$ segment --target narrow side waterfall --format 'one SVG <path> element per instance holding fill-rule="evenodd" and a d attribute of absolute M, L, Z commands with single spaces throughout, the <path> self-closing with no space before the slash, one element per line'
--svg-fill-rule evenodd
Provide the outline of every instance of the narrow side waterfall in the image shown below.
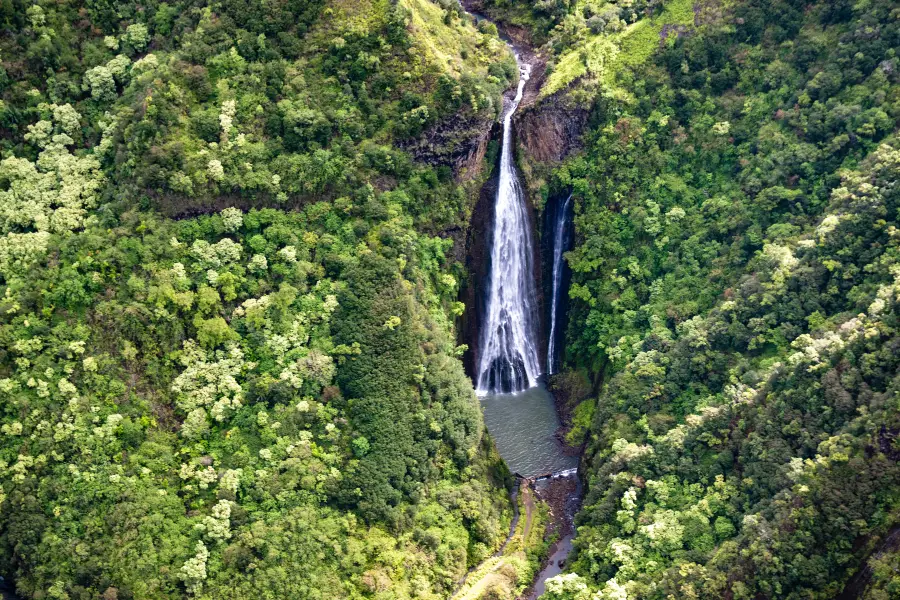
<path fill-rule="evenodd" d="M 504 116 L 498 192 L 495 203 L 494 226 L 491 244 L 491 258 L 489 289 L 486 317 L 482 326 L 476 388 L 480 394 L 495 392 L 517 392 L 535 386 L 541 373 L 541 364 L 537 344 L 537 299 L 533 267 L 534 249 L 521 181 L 512 157 L 512 118 L 523 96 L 525 86 L 530 76 L 531 64 L 521 62 L 520 57 L 515 55 L 521 72 L 516 94 Z"/>
<path fill-rule="evenodd" d="M 550 323 L 547 358 L 548 371 L 551 375 L 555 373 L 558 361 L 557 338 L 559 334 L 557 330 L 562 293 L 563 257 L 568 241 L 568 212 L 572 197 L 571 193 L 556 216 L 552 241 L 553 247 L 551 302 Z"/>

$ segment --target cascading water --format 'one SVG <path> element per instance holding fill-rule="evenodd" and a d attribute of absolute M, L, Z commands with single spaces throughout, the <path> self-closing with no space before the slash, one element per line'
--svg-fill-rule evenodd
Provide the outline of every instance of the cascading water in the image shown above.
<path fill-rule="evenodd" d="M 498 188 L 494 206 L 494 221 L 491 245 L 486 314 L 481 324 L 480 350 L 475 381 L 488 427 L 501 455 L 513 471 L 526 477 L 550 473 L 571 472 L 577 465 L 577 458 L 564 452 L 556 436 L 560 424 L 552 395 L 541 383 L 542 347 L 538 334 L 540 314 L 535 280 L 533 235 L 523 188 L 512 157 L 512 118 L 522 99 L 532 66 L 515 54 L 521 75 L 515 96 L 507 107 L 503 120 L 503 133 Z"/>
<path fill-rule="evenodd" d="M 551 321 L 548 344 L 547 361 L 548 371 L 551 375 L 555 373 L 558 360 L 557 353 L 557 323 L 559 319 L 559 307 L 561 302 L 563 271 L 563 253 L 568 241 L 568 212 L 572 197 L 571 193 L 556 216 L 556 221 L 554 225 L 553 240 L 552 284 L 551 295 L 551 308 L 550 317 Z"/>
<path fill-rule="evenodd" d="M 533 264 L 534 249 L 522 185 L 512 159 L 512 118 L 522 99 L 531 68 L 516 52 L 520 75 L 516 95 L 504 114 L 501 158 L 498 191 L 495 199 L 486 313 L 481 323 L 480 347 L 475 380 L 486 424 L 501 456 L 512 471 L 519 476 L 539 479 L 534 488 L 571 478 L 577 473 L 578 458 L 564 450 L 557 436 L 560 424 L 552 394 L 540 383 L 541 363 L 537 345 L 539 316 Z M 550 565 L 544 568 L 534 580 L 534 589 L 543 592 L 544 580 L 558 573 L 572 546 L 572 534 L 568 533 L 554 550 Z M 562 261 L 561 249 L 554 258 L 553 289 L 555 299 L 564 279 L 562 269 L 555 266 Z M 578 503 L 580 493 L 578 488 L 568 499 L 566 511 Z M 554 300 L 552 324 L 556 323 L 558 303 Z M 554 249 L 566 245 L 564 228 L 561 242 L 555 242 Z M 567 202 L 560 219 L 566 221 Z"/>
<path fill-rule="evenodd" d="M 531 65 L 520 61 L 516 54 L 520 75 L 516 94 L 504 116 L 498 192 L 496 196 L 487 313 L 482 329 L 476 386 L 477 391 L 482 394 L 493 392 L 517 392 L 535 386 L 541 373 L 541 363 L 537 347 L 536 300 L 533 266 L 533 243 L 521 182 L 512 157 L 512 118 L 523 96 L 525 87 L 530 75 Z"/>

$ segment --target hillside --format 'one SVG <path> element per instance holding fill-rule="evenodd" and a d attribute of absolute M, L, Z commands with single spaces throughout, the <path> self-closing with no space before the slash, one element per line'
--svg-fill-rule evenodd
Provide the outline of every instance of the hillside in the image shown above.
<path fill-rule="evenodd" d="M 900 16 L 894 3 L 761 1 L 684 3 L 672 2 L 574 2 L 547 27 L 547 2 L 509 16 L 546 38 L 550 70 L 536 114 L 567 104 L 590 108 L 580 150 L 558 165 L 533 166 L 531 186 L 539 200 L 574 192 L 576 242 L 567 259 L 573 271 L 566 354 L 570 371 L 556 385 L 590 378 L 595 391 L 575 409 L 573 437 L 586 436 L 583 475 L 588 486 L 568 573 L 548 583 L 549 598 L 836 598 L 870 553 L 897 527 L 900 495 L 897 336 L 897 242 L 900 94 L 897 50 L 900 43 Z M 888 598 L 897 596 L 896 555 L 889 552 L 872 564 L 873 581 L 842 597 Z M 486 3 L 502 15 L 504 2 Z"/>
<path fill-rule="evenodd" d="M 445 598 L 467 569 L 499 547 L 510 526 L 509 474 L 488 440 L 472 387 L 463 372 L 452 330 L 460 268 L 448 256 L 453 242 L 434 235 L 467 219 L 468 189 L 455 182 L 453 166 L 417 162 L 399 146 L 448 120 L 479 122 L 489 129 L 513 72 L 510 55 L 494 32 L 480 33 L 455 5 L 410 1 L 148 2 L 12 2 L 0 3 L 0 288 L 0 575 L 25 598 Z"/>
<path fill-rule="evenodd" d="M 900 9 L 892 0 L 464 0 L 422 0 L 125 0 L 0 0 L 0 597 L 10 588 L 23 600 L 270 599 L 514 600 L 538 581 L 548 600 L 886 600 L 900 597 Z M 580 470 L 546 467 L 515 477 L 495 447 L 471 379 L 487 305 L 486 284 L 517 291 L 495 316 L 496 364 L 516 373 L 519 346 L 532 352 L 526 376 L 478 389 L 486 396 L 537 389 L 550 417 L 547 439 L 516 421 L 518 408 L 497 412 L 523 454 L 558 453 Z M 569 238 L 559 316 L 565 327 L 559 374 L 545 376 L 550 214 L 559 230 L 557 249 Z M 503 39 L 511 39 L 530 79 L 520 93 L 517 60 Z M 518 306 L 528 334 L 504 327 Z M 563 560 L 539 575 L 549 554 Z M 555 433 L 554 400 L 565 429 Z"/>

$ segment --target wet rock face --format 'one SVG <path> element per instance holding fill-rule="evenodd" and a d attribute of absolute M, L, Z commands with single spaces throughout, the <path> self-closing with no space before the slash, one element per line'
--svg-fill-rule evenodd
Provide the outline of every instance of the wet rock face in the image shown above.
<path fill-rule="evenodd" d="M 558 163 L 574 151 L 581 147 L 580 139 L 588 120 L 588 111 L 584 108 L 568 106 L 565 101 L 557 97 L 551 97 L 540 102 L 524 111 L 518 118 L 515 125 L 519 144 L 530 160 L 541 163 Z"/>
<path fill-rule="evenodd" d="M 477 377 L 477 359 L 479 355 L 479 325 L 485 319 L 486 303 L 485 283 L 490 271 L 490 239 L 494 224 L 494 214 L 493 207 L 498 185 L 498 178 L 496 169 L 480 191 L 478 200 L 474 208 L 465 244 L 465 264 L 468 277 L 461 287 L 459 300 L 465 304 L 466 310 L 460 318 L 458 325 L 462 343 L 468 345 L 468 349 L 463 356 L 463 362 L 466 373 L 473 379 Z"/>
<path fill-rule="evenodd" d="M 472 140 L 461 148 L 459 153 L 453 160 L 454 176 L 460 181 L 467 181 L 473 179 L 480 174 L 487 150 L 488 144 L 491 138 L 489 128 L 485 133 Z"/>

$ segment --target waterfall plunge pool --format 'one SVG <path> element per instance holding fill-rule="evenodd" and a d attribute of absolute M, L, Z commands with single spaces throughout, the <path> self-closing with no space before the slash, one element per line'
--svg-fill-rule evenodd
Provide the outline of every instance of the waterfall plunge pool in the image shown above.
<path fill-rule="evenodd" d="M 520 392 L 487 394 L 480 397 L 486 425 L 497 446 L 498 451 L 513 472 L 527 478 L 577 468 L 579 457 L 567 455 L 555 434 L 560 425 L 552 395 L 542 383 Z"/>

